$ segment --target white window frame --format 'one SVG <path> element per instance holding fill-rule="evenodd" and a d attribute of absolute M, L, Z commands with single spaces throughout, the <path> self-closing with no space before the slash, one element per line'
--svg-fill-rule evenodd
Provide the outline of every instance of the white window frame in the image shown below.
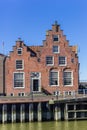
<path fill-rule="evenodd" d="M 59 35 L 54 35 L 53 36 L 53 42 L 58 42 L 59 42 Z M 57 36 L 58 38 L 58 40 L 56 41 L 54 40 L 55 36 Z"/>
<path fill-rule="evenodd" d="M 55 92 L 54 90 L 54 96 L 60 96 L 61 94 L 61 92 L 56 90 Z"/>
<path fill-rule="evenodd" d="M 61 66 L 66 66 L 67 64 L 67 57 L 65 56 L 59 56 L 58 61 L 60 67 Z M 61 64 L 59 63 L 60 61 L 60 57 L 65 57 L 65 64 Z"/>
<path fill-rule="evenodd" d="M 33 80 L 37 79 L 38 81 L 39 79 L 39 91 L 38 92 L 41 92 L 41 72 L 31 72 L 31 82 L 32 90 L 30 91 L 35 92 L 36 92 L 38 91 L 33 91 Z M 35 76 L 33 78 L 32 74 L 34 73 L 35 75 L 39 74 L 38 78 L 37 76 Z"/>
<path fill-rule="evenodd" d="M 54 57 L 52 56 L 46 56 L 46 65 L 49 66 L 53 66 L 54 64 Z M 52 64 L 47 64 L 47 57 L 52 57 Z"/>
<path fill-rule="evenodd" d="M 49 85 L 52 86 L 56 86 L 54 87 L 59 86 L 59 71 L 53 70 L 49 72 Z M 50 80 L 51 80 L 50 72 L 51 73 L 52 72 L 57 72 L 58 73 L 57 84 L 53 85 L 52 85 Z"/>
<path fill-rule="evenodd" d="M 24 89 L 25 87 L 25 73 L 23 72 L 14 72 L 13 75 L 13 88 L 16 89 Z M 15 87 L 14 84 L 14 74 L 17 73 L 22 73 L 23 75 L 23 87 Z"/>
<path fill-rule="evenodd" d="M 73 86 L 73 71 L 63 71 L 63 85 L 66 86 Z M 64 82 L 64 72 L 71 72 L 71 84 L 69 85 L 65 85 Z"/>
<path fill-rule="evenodd" d="M 18 48 L 17 50 L 17 54 L 20 55 L 22 55 L 22 49 L 23 48 Z M 20 51 L 21 53 L 19 54 L 18 52 Z M 21 50 L 19 50 L 19 49 L 20 49 Z"/>
<path fill-rule="evenodd" d="M 22 70 L 24 69 L 24 60 L 18 59 L 16 59 L 15 66 L 16 70 Z M 17 61 L 22 61 L 22 68 L 19 68 L 17 69 Z"/>
<path fill-rule="evenodd" d="M 25 93 L 23 92 L 18 93 L 18 96 L 25 96 Z M 19 94 L 21 94 L 19 95 Z M 23 94 L 23 95 L 22 94 Z"/>
<path fill-rule="evenodd" d="M 65 91 L 63 92 L 64 96 L 72 96 L 73 95 L 73 91 Z"/>
<path fill-rule="evenodd" d="M 53 49 L 52 47 L 53 51 L 52 49 L 53 53 L 57 54 L 55 53 L 60 53 L 60 47 L 57 45 L 53 45 Z M 59 51 L 54 51 L 54 47 L 59 47 L 57 48 L 58 50 Z"/>

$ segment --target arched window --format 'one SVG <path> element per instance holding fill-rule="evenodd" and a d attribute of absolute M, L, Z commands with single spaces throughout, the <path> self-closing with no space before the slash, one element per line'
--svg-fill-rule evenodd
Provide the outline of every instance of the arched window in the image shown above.
<path fill-rule="evenodd" d="M 57 70 L 51 70 L 49 74 L 49 77 L 50 81 L 49 81 L 51 86 L 56 86 L 57 85 L 58 87 L 59 83 L 59 74 Z"/>

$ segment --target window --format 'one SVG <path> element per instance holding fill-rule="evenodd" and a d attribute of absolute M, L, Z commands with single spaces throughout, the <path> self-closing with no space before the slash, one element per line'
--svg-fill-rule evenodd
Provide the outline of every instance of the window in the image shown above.
<path fill-rule="evenodd" d="M 16 69 L 17 69 L 20 70 L 18 69 L 23 69 L 23 60 L 16 60 Z"/>
<path fill-rule="evenodd" d="M 71 62 L 74 63 L 74 58 L 73 59 L 72 57 Z"/>
<path fill-rule="evenodd" d="M 22 53 L 22 48 L 18 48 L 17 51 L 18 55 L 21 55 Z"/>
<path fill-rule="evenodd" d="M 11 92 L 10 96 L 14 96 L 13 92 L 12 94 Z"/>
<path fill-rule="evenodd" d="M 46 59 L 46 64 L 49 65 L 53 65 L 53 57 L 51 56 L 47 56 Z"/>
<path fill-rule="evenodd" d="M 59 65 L 64 66 L 62 65 L 66 65 L 66 57 L 62 56 L 60 56 L 59 59 Z"/>
<path fill-rule="evenodd" d="M 70 86 L 69 85 L 71 86 L 73 83 L 73 79 L 72 72 L 67 72 L 65 71 L 63 75 L 64 81 L 64 85 Z"/>
<path fill-rule="evenodd" d="M 54 94 L 56 96 L 60 95 L 61 94 L 60 91 L 54 91 L 53 95 Z"/>
<path fill-rule="evenodd" d="M 23 88 L 24 86 L 24 73 L 22 72 L 18 73 L 14 73 L 14 88 Z"/>
<path fill-rule="evenodd" d="M 58 85 L 58 72 L 54 71 L 51 71 L 50 74 L 50 85 L 56 85 L 54 86 Z"/>
<path fill-rule="evenodd" d="M 58 35 L 54 35 L 53 37 L 53 41 L 59 41 L 59 36 Z"/>
<path fill-rule="evenodd" d="M 65 91 L 64 93 L 65 97 L 67 95 L 72 95 L 74 93 L 71 91 Z"/>
<path fill-rule="evenodd" d="M 31 91 L 34 92 L 40 92 L 41 90 L 41 73 L 39 72 L 31 72 L 31 76 L 30 74 L 31 78 L 31 86 L 30 84 L 31 87 Z"/>
<path fill-rule="evenodd" d="M 18 96 L 25 96 L 25 93 L 18 93 Z"/>
<path fill-rule="evenodd" d="M 53 46 L 53 53 L 59 53 L 59 47 L 57 46 Z"/>

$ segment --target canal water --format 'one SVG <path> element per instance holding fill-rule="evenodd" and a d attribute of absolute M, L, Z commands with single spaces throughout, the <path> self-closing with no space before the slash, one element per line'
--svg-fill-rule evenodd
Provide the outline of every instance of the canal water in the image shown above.
<path fill-rule="evenodd" d="M 87 121 L 58 121 L 56 122 L 40 122 L 26 123 L 20 123 L 6 124 L 0 124 L 0 130 L 87 130 Z"/>

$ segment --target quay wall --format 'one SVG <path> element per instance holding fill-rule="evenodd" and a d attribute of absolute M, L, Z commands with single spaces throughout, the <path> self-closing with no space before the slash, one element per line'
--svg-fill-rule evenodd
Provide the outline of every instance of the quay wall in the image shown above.
<path fill-rule="evenodd" d="M 47 96 L 47 99 L 45 96 L 45 98 L 42 97 L 36 98 L 34 95 L 33 99 L 33 101 L 31 97 L 1 97 L 0 100 L 0 123 L 6 123 L 21 122 L 25 122 L 42 121 L 49 121 L 53 120 L 57 121 L 62 120 L 72 120 L 87 119 L 87 96 L 80 97 L 76 97 L 66 98 L 65 97 L 56 99 L 56 97 Z M 43 100 L 41 99 L 43 98 Z"/>

